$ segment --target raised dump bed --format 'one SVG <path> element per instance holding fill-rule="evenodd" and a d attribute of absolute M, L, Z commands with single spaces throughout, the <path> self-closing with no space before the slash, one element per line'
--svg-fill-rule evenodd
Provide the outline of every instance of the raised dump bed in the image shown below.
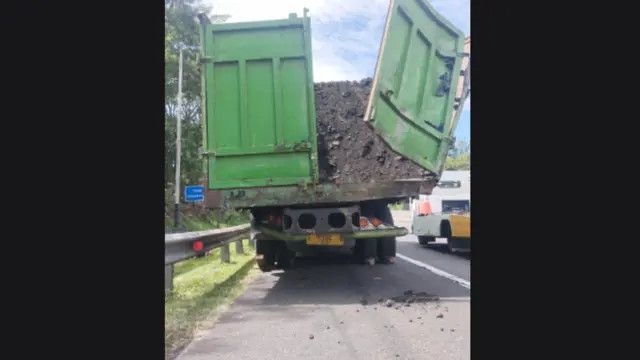
<path fill-rule="evenodd" d="M 207 172 L 206 205 L 210 207 L 251 207 L 356 202 L 375 199 L 393 200 L 430 192 L 441 173 L 459 114 L 455 110 L 465 98 L 455 98 L 464 55 L 464 35 L 422 0 L 391 0 L 374 77 L 360 81 L 320 83 L 313 82 L 310 20 L 306 13 L 301 19 L 292 13 L 288 19 L 256 22 L 212 24 L 201 15 L 201 55 L 204 107 L 203 145 Z"/>
<path fill-rule="evenodd" d="M 208 207 L 249 208 L 253 216 L 258 264 L 264 271 L 276 266 L 287 268 L 296 255 L 326 247 L 352 248 L 356 256 L 372 265 L 376 258 L 392 263 L 396 252 L 395 237 L 407 234 L 407 229 L 395 226 L 388 206 L 389 202 L 431 193 L 442 171 L 464 96 L 455 97 L 460 78 L 464 47 L 464 36 L 422 0 L 391 0 L 373 79 L 348 82 L 313 83 L 310 19 L 305 14 L 302 19 L 291 13 L 288 19 L 245 23 L 211 24 L 201 16 L 202 77 L 204 122 L 203 144 L 207 173 L 205 203 Z"/>

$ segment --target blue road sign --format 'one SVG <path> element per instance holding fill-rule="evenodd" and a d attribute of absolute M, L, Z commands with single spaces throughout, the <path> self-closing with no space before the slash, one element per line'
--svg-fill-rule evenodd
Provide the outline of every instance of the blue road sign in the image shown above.
<path fill-rule="evenodd" d="M 196 202 L 203 201 L 204 199 L 204 186 L 198 185 L 192 185 L 190 186 L 185 186 L 184 193 L 184 197 L 185 201 L 190 202 Z"/>

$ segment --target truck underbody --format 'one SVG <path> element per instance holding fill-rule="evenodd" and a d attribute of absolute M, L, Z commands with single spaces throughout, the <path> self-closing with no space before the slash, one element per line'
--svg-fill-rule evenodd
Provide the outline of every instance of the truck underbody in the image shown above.
<path fill-rule="evenodd" d="M 407 229 L 394 226 L 392 217 L 387 205 L 392 199 L 366 200 L 358 203 L 344 203 L 326 204 L 321 207 L 313 206 L 260 207 L 251 209 L 258 264 L 263 271 L 268 271 L 276 266 L 280 268 L 289 268 L 297 255 L 316 255 L 326 249 L 351 250 L 357 261 L 373 265 L 377 260 L 384 263 L 394 263 L 396 251 L 395 237 L 407 235 Z"/>
<path fill-rule="evenodd" d="M 252 188 L 228 190 L 207 190 L 205 198 L 205 205 L 210 208 L 239 208 L 250 209 L 252 216 L 252 225 L 256 247 L 258 264 L 264 272 L 276 267 L 289 268 L 297 255 L 317 254 L 327 249 L 350 250 L 359 262 L 374 264 L 376 259 L 384 263 L 392 263 L 395 258 L 395 237 L 407 235 L 408 230 L 395 225 L 387 204 L 423 194 L 430 194 L 438 179 L 407 179 L 383 183 L 344 184 L 326 183 L 313 186 L 287 186 Z"/>
<path fill-rule="evenodd" d="M 258 187 L 223 190 L 206 190 L 205 199 L 205 207 L 210 208 L 246 208 L 267 207 L 300 206 L 308 205 L 323 206 L 331 204 L 356 204 L 364 201 L 382 199 L 392 202 L 411 197 L 416 197 L 421 194 L 431 194 L 432 190 L 437 183 L 438 178 L 428 179 L 401 179 L 390 182 L 378 182 L 345 184 L 333 183 L 322 183 L 313 185 Z"/>
<path fill-rule="evenodd" d="M 314 84 L 311 45 L 311 22 L 305 11 L 302 19 L 293 13 L 286 19 L 241 23 L 212 24 L 204 15 L 199 17 L 201 52 L 199 61 L 202 70 L 203 154 L 207 177 L 205 203 L 207 208 L 251 210 L 258 264 L 262 270 L 289 267 L 297 254 L 320 249 L 350 249 L 360 261 L 371 264 L 377 259 L 386 263 L 393 262 L 396 254 L 395 237 L 407 234 L 406 229 L 395 226 L 387 204 L 432 192 L 444 167 L 446 155 L 454 141 L 453 134 L 466 95 L 456 96 L 460 77 L 466 78 L 468 71 L 461 71 L 462 59 L 469 54 L 464 52 L 464 35 L 426 3 L 415 0 L 392 0 L 389 6 L 373 79 L 357 82 Z"/>

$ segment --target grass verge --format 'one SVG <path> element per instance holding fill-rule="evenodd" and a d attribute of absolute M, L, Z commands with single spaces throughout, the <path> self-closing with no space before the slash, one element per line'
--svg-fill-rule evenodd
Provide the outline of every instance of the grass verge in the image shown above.
<path fill-rule="evenodd" d="M 212 322 L 215 317 L 238 296 L 244 291 L 247 281 L 243 281 L 254 267 L 254 249 L 249 246 L 248 240 L 243 240 L 244 255 L 235 252 L 235 244 L 230 244 L 231 263 L 227 264 L 220 261 L 220 249 L 213 250 L 207 256 L 188 260 L 174 265 L 173 291 L 165 297 L 165 359 L 173 359 L 190 342 L 199 327 Z"/>

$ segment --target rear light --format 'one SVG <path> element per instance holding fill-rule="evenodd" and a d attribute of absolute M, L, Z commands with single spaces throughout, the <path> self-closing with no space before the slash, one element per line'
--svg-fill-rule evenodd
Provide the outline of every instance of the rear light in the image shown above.
<path fill-rule="evenodd" d="M 202 241 L 195 241 L 194 243 L 193 241 L 192 247 L 193 251 L 195 251 L 197 252 L 202 250 L 203 249 L 203 245 Z"/>
<path fill-rule="evenodd" d="M 270 214 L 267 218 L 268 223 L 272 225 L 281 225 L 282 223 L 282 217 L 278 215 Z"/>
<path fill-rule="evenodd" d="M 361 228 L 365 228 L 367 227 L 369 223 L 367 218 L 365 217 L 360 217 L 360 226 Z"/>
<path fill-rule="evenodd" d="M 374 227 L 378 227 L 378 226 L 382 225 L 382 221 L 380 219 L 373 217 L 375 218 L 372 218 L 371 222 Z"/>

